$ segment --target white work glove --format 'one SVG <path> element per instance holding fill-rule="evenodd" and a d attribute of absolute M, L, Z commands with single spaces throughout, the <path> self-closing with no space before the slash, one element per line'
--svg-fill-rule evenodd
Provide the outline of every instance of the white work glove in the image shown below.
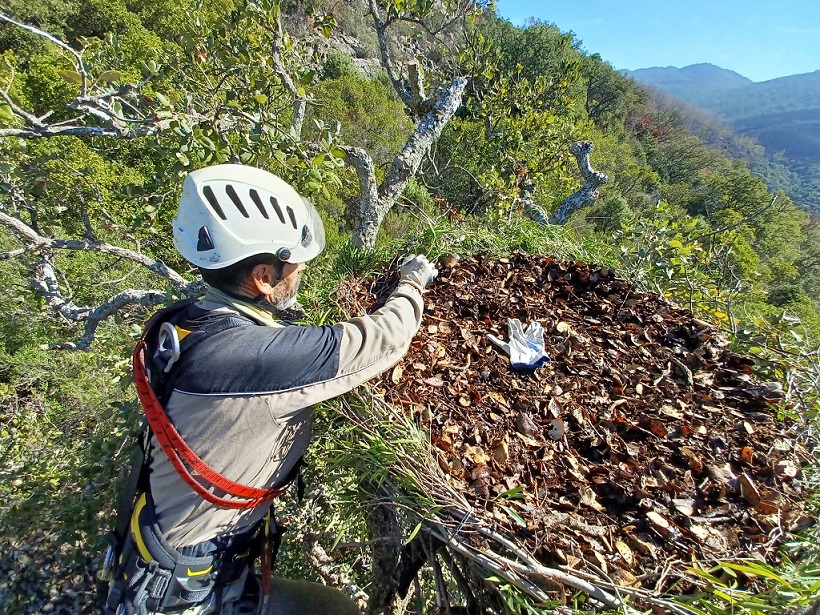
<path fill-rule="evenodd" d="M 517 319 L 508 319 L 508 332 L 509 342 L 505 342 L 492 335 L 487 335 L 490 340 L 510 356 L 511 366 L 516 369 L 536 369 L 551 359 L 545 350 L 543 327 L 536 321 L 531 322 L 524 331 L 521 322 Z"/>
<path fill-rule="evenodd" d="M 403 259 L 400 271 L 400 278 L 399 283 L 408 283 L 423 291 L 426 286 L 438 275 L 438 271 L 428 260 L 424 255 L 415 255 L 411 254 Z"/>

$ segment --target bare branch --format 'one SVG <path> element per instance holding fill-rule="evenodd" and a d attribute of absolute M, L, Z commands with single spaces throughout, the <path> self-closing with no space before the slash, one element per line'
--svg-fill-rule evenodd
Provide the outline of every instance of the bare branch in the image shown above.
<path fill-rule="evenodd" d="M 87 80 L 88 76 L 82 58 L 82 53 L 74 49 L 69 45 L 55 36 L 30 25 L 19 22 L 0 12 L 0 19 L 19 27 L 44 38 L 52 42 L 69 53 L 76 59 L 76 63 L 75 67 L 82 78 L 82 96 L 87 95 Z"/>
<path fill-rule="evenodd" d="M 30 227 L 21 221 L 0 211 L 0 224 L 8 228 L 27 243 L 26 252 L 32 252 L 40 250 L 63 249 L 85 251 L 94 251 L 110 254 L 139 263 L 153 272 L 168 280 L 177 290 L 182 291 L 188 288 L 189 282 L 178 273 L 160 261 L 156 261 L 141 253 L 129 249 L 99 241 L 89 241 L 65 239 L 54 239 L 40 235 Z M 4 260 L 17 255 L 16 251 L 12 251 L 16 254 L 8 253 L 0 255 L 0 259 Z"/>
<path fill-rule="evenodd" d="M 405 87 L 400 78 L 396 73 L 391 60 L 387 43 L 386 33 L 386 29 L 390 22 L 389 18 L 383 22 L 379 16 L 379 10 L 377 0 L 369 0 L 369 9 L 373 17 L 374 25 L 379 43 L 381 63 L 383 67 L 386 71 L 397 93 L 406 106 L 412 107 L 412 96 L 409 90 Z"/>
<path fill-rule="evenodd" d="M 281 19 L 281 15 L 278 11 L 274 16 L 275 22 L 275 27 L 273 31 L 273 37 L 272 56 L 274 63 L 275 71 L 292 95 L 294 99 L 294 111 L 291 125 L 293 134 L 299 139 L 306 114 L 307 100 L 304 93 L 300 93 L 293 80 L 285 67 L 280 52 L 282 47 L 284 35 Z"/>
<path fill-rule="evenodd" d="M 39 126 L 43 125 L 39 118 L 27 112 L 14 103 L 10 96 L 8 95 L 7 91 L 0 89 L 0 94 L 13 113 L 21 117 L 28 123 L 32 125 Z"/>

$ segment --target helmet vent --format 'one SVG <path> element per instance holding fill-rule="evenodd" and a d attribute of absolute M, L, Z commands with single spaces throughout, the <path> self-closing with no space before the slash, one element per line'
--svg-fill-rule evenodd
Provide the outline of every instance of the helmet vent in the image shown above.
<path fill-rule="evenodd" d="M 289 206 L 287 208 L 287 212 L 290 219 L 292 225 L 294 229 L 298 229 L 298 227 L 296 219 L 294 210 Z"/>
<path fill-rule="evenodd" d="M 238 210 L 244 218 L 249 218 L 249 215 L 245 207 L 232 185 L 228 184 L 226 187 L 226 192 Z"/>
<path fill-rule="evenodd" d="M 227 219 L 211 187 L 206 185 L 203 189 L 203 192 L 208 202 L 211 206 L 214 211 L 223 221 Z"/>
<path fill-rule="evenodd" d="M 266 220 L 269 219 L 269 215 L 265 209 L 257 191 L 254 188 L 249 191 L 252 200 L 262 215 Z"/>
<path fill-rule="evenodd" d="M 199 230 L 198 234 L 197 251 L 200 252 L 206 251 L 213 250 L 215 247 L 206 226 L 202 226 Z"/>
<path fill-rule="evenodd" d="M 281 223 L 284 224 L 285 220 L 284 215 L 278 201 L 275 197 L 270 197 L 270 202 L 276 213 Z"/>

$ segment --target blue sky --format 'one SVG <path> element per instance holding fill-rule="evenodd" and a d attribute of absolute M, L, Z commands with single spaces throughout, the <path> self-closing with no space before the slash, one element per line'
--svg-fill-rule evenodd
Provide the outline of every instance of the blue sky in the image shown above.
<path fill-rule="evenodd" d="M 735 71 L 755 81 L 820 70 L 820 2 L 804 0 L 653 0 L 539 0 L 497 0 L 497 14 L 517 25 L 522 25 L 527 18 L 533 17 L 556 24 L 563 31 L 574 31 L 587 52 L 599 54 L 617 69 L 633 69 L 657 66 L 682 66 L 706 62 Z"/>

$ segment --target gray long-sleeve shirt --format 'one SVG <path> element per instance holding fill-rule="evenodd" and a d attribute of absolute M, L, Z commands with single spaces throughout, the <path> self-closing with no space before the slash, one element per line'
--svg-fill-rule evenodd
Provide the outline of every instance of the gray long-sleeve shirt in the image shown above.
<path fill-rule="evenodd" d="M 396 363 L 405 354 L 421 322 L 423 303 L 420 291 L 410 284 L 400 284 L 383 307 L 371 314 L 330 326 L 239 326 L 216 333 L 181 355 L 173 387 L 164 409 L 187 445 L 210 467 L 235 482 L 266 489 L 280 486 L 303 454 L 311 437 L 312 405 L 347 392 Z M 267 505 L 247 510 L 220 508 L 202 499 L 182 480 L 153 438 L 150 485 L 160 526 L 168 541 L 177 548 L 241 531 L 265 516 Z M 184 326 L 194 326 L 216 306 L 221 312 L 231 308 L 201 302 L 188 309 Z"/>

